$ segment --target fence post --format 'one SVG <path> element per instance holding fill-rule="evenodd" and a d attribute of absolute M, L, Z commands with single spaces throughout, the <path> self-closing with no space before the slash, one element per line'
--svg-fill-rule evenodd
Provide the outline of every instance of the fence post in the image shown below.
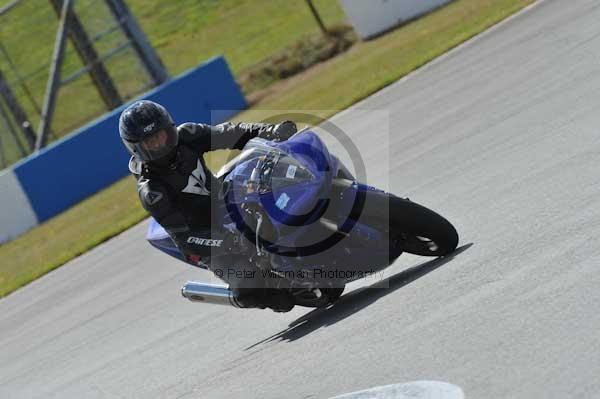
<path fill-rule="evenodd" d="M 47 141 L 47 137 L 52 119 L 54 111 L 57 93 L 60 82 L 61 69 L 65 46 L 68 27 L 67 21 L 71 10 L 71 0 L 64 0 L 61 12 L 61 16 L 57 33 L 51 68 L 48 80 L 40 124 L 39 126 L 35 149 L 39 150 L 45 146 Z"/>
<path fill-rule="evenodd" d="M 35 146 L 36 136 L 33 130 L 27 125 L 28 121 L 27 115 L 17 100 L 7 81 L 6 81 L 2 72 L 0 70 L 0 95 L 5 101 L 17 124 L 20 126 L 25 137 L 30 150 L 33 151 Z"/>
<path fill-rule="evenodd" d="M 149 73 L 152 79 L 153 83 L 157 86 L 169 80 L 169 76 L 164 65 L 155 50 L 149 42 L 145 34 L 138 24 L 133 15 L 123 0 L 106 0 L 108 7 L 132 45 L 146 69 Z"/>
<path fill-rule="evenodd" d="M 84 29 L 82 24 L 75 12 L 71 12 L 68 19 L 69 35 L 76 50 L 82 60 L 84 65 L 90 65 L 90 76 L 106 106 L 107 110 L 111 110 L 120 106 L 123 102 L 113 81 L 110 75 L 102 63 L 98 59 L 98 55 L 95 50 L 91 41 Z M 49 0 L 57 15 L 60 15 L 64 0 Z"/>
<path fill-rule="evenodd" d="M 312 1 L 313 0 L 306 0 L 307 3 L 313 15 L 323 34 L 327 36 L 329 33 L 321 18 Z"/>

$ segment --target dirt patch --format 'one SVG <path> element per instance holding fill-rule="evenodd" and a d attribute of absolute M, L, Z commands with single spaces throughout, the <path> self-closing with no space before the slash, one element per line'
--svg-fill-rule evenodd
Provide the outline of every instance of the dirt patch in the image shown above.
<path fill-rule="evenodd" d="M 266 90 L 274 83 L 298 74 L 310 68 L 314 65 L 327 60 L 348 50 L 358 40 L 352 28 L 347 25 L 338 25 L 328 29 L 328 35 L 316 34 L 297 41 L 292 45 L 241 73 L 238 81 L 247 97 L 252 98 L 254 93 Z"/>

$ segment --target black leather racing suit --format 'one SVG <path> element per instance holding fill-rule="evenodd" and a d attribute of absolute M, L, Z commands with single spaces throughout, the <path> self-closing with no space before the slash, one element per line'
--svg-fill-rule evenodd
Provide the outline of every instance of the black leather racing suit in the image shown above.
<path fill-rule="evenodd" d="M 242 123 L 238 124 L 226 123 L 214 126 L 195 123 L 185 123 L 177 127 L 179 138 L 177 152 L 173 162 L 165 166 L 143 163 L 132 157 L 129 164 L 130 171 L 137 177 L 138 193 L 143 206 L 170 235 L 178 247 L 188 259 L 208 264 L 213 272 L 214 260 L 221 256 L 229 269 L 216 274 L 228 282 L 234 291 L 244 285 L 254 288 L 258 281 L 244 281 L 239 271 L 251 267 L 245 255 L 231 255 L 231 235 L 212 222 L 217 219 L 214 213 L 221 183 L 206 166 L 203 154 L 209 151 L 223 149 L 241 149 L 251 139 L 258 136 L 267 139 L 279 138 L 274 130 L 276 125 L 256 123 Z"/>

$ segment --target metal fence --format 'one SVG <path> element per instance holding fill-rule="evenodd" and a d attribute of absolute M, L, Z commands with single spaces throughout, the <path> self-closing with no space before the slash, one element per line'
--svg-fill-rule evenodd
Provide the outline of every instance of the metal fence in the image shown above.
<path fill-rule="evenodd" d="M 320 29 L 342 22 L 345 18 L 337 0 L 209 0 L 71 0 L 73 17 L 69 22 L 70 33 L 65 43 L 63 64 L 60 68 L 60 88 L 57 92 L 55 112 L 49 127 L 47 142 L 51 142 L 153 86 L 160 81 L 148 66 L 152 60 L 142 58 L 145 36 L 140 29 L 125 23 L 135 21 L 120 10 L 127 2 L 144 30 L 162 57 L 168 70 L 174 74 L 178 74 L 214 56 L 224 54 L 236 77 L 241 78 L 256 65 L 274 54 L 280 53 L 309 34 L 318 34 Z M 35 150 L 39 136 L 49 78 L 52 74 L 52 58 L 57 55 L 56 46 L 63 0 L 0 0 L 0 170 Z M 154 52 L 146 40 L 146 51 Z"/>
<path fill-rule="evenodd" d="M 148 63 L 157 60 L 141 57 L 148 48 L 147 42 L 135 24 L 135 20 L 128 18 L 128 10 L 122 0 L 73 0 L 65 20 L 66 30 L 62 60 L 56 60 L 60 55 L 58 45 L 63 0 L 13 0 L 0 8 L 0 170 L 35 150 L 36 139 L 44 128 L 43 115 L 51 114 L 52 109 L 47 107 L 49 100 L 56 100 L 52 118 L 47 118 L 47 133 L 50 141 L 59 137 L 166 79 L 166 74 L 160 64 L 156 69 L 148 68 Z M 52 76 L 53 65 L 59 71 L 55 85 L 59 89 L 52 93 L 47 90 Z"/>

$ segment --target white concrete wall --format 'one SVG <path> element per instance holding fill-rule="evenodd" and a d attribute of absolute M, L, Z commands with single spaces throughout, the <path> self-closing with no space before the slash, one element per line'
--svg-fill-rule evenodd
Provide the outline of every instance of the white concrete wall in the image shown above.
<path fill-rule="evenodd" d="M 361 38 L 364 39 L 374 36 L 396 26 L 405 21 L 409 20 L 434 9 L 451 1 L 452 0 L 340 0 L 342 6 L 349 20 Z"/>
<path fill-rule="evenodd" d="M 37 218 L 28 198 L 13 171 L 9 169 L 0 173 L 0 244 L 8 241 L 38 224 Z"/>

